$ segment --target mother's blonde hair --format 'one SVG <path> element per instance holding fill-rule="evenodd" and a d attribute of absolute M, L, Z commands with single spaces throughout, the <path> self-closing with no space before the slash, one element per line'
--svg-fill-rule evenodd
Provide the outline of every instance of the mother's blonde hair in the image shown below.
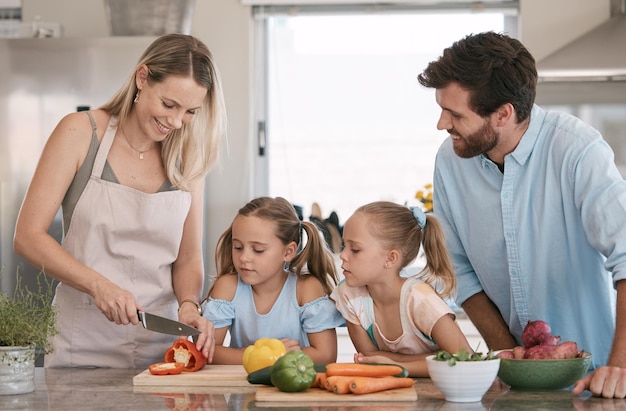
<path fill-rule="evenodd" d="M 205 44 L 193 36 L 180 34 L 166 34 L 153 41 L 144 52 L 133 71 L 124 84 L 112 98 L 100 108 L 118 118 L 118 122 L 123 123 L 129 116 L 133 109 L 134 99 L 138 91 L 135 80 L 138 68 L 143 65 L 148 66 L 148 82 L 152 84 L 161 82 L 171 75 L 192 77 L 199 85 L 208 89 L 203 103 L 190 122 L 173 131 L 163 140 L 161 154 L 167 176 L 175 188 L 188 191 L 190 182 L 199 177 L 203 177 L 217 161 L 219 149 L 226 132 L 226 113 L 219 72 L 211 53 Z"/>

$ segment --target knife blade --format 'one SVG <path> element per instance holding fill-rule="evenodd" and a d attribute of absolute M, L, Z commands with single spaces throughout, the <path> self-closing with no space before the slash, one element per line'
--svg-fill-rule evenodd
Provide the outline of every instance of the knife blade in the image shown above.
<path fill-rule="evenodd" d="M 200 331 L 197 329 L 177 321 L 172 320 L 167 318 L 148 313 L 143 311 L 137 310 L 138 315 L 141 322 L 145 329 L 157 332 L 174 335 L 183 336 L 194 336 L 200 334 Z"/>

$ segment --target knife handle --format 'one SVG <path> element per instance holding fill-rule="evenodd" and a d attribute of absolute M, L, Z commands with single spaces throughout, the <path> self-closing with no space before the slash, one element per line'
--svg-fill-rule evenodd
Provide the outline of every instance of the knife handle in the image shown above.
<path fill-rule="evenodd" d="M 140 323 L 142 323 L 143 327 L 147 329 L 146 324 L 144 313 L 143 311 L 137 310 L 137 313 Z"/>

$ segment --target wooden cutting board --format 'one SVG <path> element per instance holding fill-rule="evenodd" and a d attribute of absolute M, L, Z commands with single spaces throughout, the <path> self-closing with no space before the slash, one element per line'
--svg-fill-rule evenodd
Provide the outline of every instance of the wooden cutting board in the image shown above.
<path fill-rule="evenodd" d="M 274 403 L 297 402 L 303 404 L 308 401 L 317 402 L 398 402 L 402 401 L 407 402 L 412 402 L 417 400 L 417 390 L 413 387 L 388 390 L 375 393 L 358 395 L 354 394 L 338 394 L 317 388 L 311 388 L 302 392 L 288 393 L 279 391 L 277 388 L 268 386 L 260 386 L 257 390 L 255 396 L 256 403 L 269 402 Z"/>
<path fill-rule="evenodd" d="M 201 370 L 194 372 L 185 372 L 175 375 L 153 375 L 147 370 L 145 370 L 133 378 L 133 386 L 139 386 L 218 386 L 223 387 L 227 386 L 234 387 L 253 386 L 247 382 L 247 374 L 242 365 L 214 365 L 208 364 Z"/>

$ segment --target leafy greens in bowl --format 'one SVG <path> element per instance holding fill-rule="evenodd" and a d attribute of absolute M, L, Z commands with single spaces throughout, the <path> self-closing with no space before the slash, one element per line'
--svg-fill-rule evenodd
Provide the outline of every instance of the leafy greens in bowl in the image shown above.
<path fill-rule="evenodd" d="M 440 351 L 426 358 L 429 375 L 436 387 L 443 393 L 446 400 L 452 402 L 476 402 L 481 400 L 483 396 L 491 386 L 496 378 L 500 364 L 500 359 L 492 352 L 485 354 L 479 352 L 471 353 L 461 349 L 458 353 L 452 354 L 445 351 Z"/>
<path fill-rule="evenodd" d="M 462 349 L 454 355 L 444 350 L 441 350 L 436 353 L 433 360 L 440 361 L 447 361 L 450 366 L 453 366 L 456 362 L 461 361 L 480 361 L 493 360 L 498 358 L 496 353 L 491 350 L 486 354 L 478 352 L 469 353 L 466 349 Z"/>

